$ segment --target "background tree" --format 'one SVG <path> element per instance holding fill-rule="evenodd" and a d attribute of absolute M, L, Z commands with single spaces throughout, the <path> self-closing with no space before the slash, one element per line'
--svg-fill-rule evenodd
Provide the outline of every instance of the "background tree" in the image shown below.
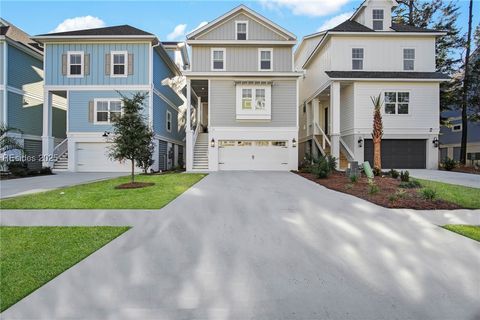
<path fill-rule="evenodd" d="M 113 133 L 112 144 L 109 150 L 109 154 L 110 158 L 120 161 L 131 160 L 131 183 L 134 184 L 134 172 L 136 161 L 141 159 L 145 159 L 146 155 L 153 151 L 152 142 L 154 134 L 148 125 L 145 118 L 141 113 L 147 94 L 141 93 L 135 93 L 132 98 L 128 98 L 122 95 L 123 106 L 122 109 L 122 115 L 113 119 Z"/>
<path fill-rule="evenodd" d="M 373 127 L 372 136 L 374 151 L 374 162 L 373 166 L 374 168 L 374 172 L 381 172 L 381 144 L 383 133 L 383 125 L 381 113 L 381 104 L 382 106 L 381 98 L 381 94 L 379 94 L 378 97 L 371 97 L 372 102 L 374 106 L 374 110 Z"/>

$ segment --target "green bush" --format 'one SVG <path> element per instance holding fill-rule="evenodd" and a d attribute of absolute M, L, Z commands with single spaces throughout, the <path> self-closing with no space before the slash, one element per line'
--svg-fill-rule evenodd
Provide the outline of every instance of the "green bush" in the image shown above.
<path fill-rule="evenodd" d="M 349 178 L 352 183 L 356 183 L 358 180 L 358 176 L 354 174 L 351 174 Z"/>
<path fill-rule="evenodd" d="M 314 174 L 317 178 L 327 178 L 330 174 L 336 167 L 336 160 L 335 158 L 328 155 L 329 156 L 322 156 L 318 158 L 313 160 L 313 163 L 310 168 L 310 172 Z"/>
<path fill-rule="evenodd" d="M 400 174 L 397 170 L 393 169 L 392 168 L 389 172 L 389 174 L 393 179 L 397 179 L 398 178 Z"/>
<path fill-rule="evenodd" d="M 27 176 L 29 172 L 28 167 L 26 162 L 17 161 L 13 161 L 13 162 L 8 163 L 8 169 L 13 176 L 23 177 Z"/>
<path fill-rule="evenodd" d="M 40 170 L 40 174 L 48 175 L 52 174 L 52 171 L 50 167 L 42 167 Z"/>
<path fill-rule="evenodd" d="M 407 170 L 403 171 L 401 171 L 400 174 L 400 180 L 403 182 L 409 182 L 410 180 L 409 171 Z"/>
<path fill-rule="evenodd" d="M 376 176 L 381 176 L 382 174 L 382 173 L 381 169 L 374 167 L 372 170 L 372 171 L 375 177 Z"/>
<path fill-rule="evenodd" d="M 411 189 L 418 188 L 422 187 L 421 183 L 417 180 L 413 180 L 406 182 L 402 181 L 399 185 L 400 188 Z"/>
<path fill-rule="evenodd" d="M 389 199 L 390 202 L 394 202 L 400 199 L 401 199 L 405 198 L 407 194 L 405 190 L 401 189 L 400 189 L 395 192 L 395 193 L 390 195 L 388 199 Z"/>
<path fill-rule="evenodd" d="M 378 193 L 380 190 L 380 189 L 373 179 L 370 179 L 368 182 L 368 193 L 371 195 Z"/>
<path fill-rule="evenodd" d="M 443 160 L 441 164 L 443 168 L 447 171 L 451 171 L 452 170 L 457 166 L 457 162 L 455 160 L 448 157 L 444 160 Z"/>
<path fill-rule="evenodd" d="M 430 188 L 426 188 L 421 191 L 422 198 L 432 201 L 433 200 L 437 197 L 437 195 L 436 191 Z"/>

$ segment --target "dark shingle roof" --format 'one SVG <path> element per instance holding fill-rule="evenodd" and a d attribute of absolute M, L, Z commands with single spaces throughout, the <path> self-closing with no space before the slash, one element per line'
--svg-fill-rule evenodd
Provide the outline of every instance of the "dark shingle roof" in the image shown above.
<path fill-rule="evenodd" d="M 333 28 L 328 30 L 329 31 L 342 32 L 371 32 L 375 31 L 355 21 L 349 20 L 347 20 Z"/>
<path fill-rule="evenodd" d="M 391 29 L 392 29 L 397 32 L 440 32 L 437 30 L 423 28 L 407 25 L 392 23 Z"/>
<path fill-rule="evenodd" d="M 373 71 L 324 71 L 328 76 L 333 79 L 423 79 L 442 80 L 446 80 L 450 79 L 449 76 L 440 72 L 405 72 Z"/>
<path fill-rule="evenodd" d="M 43 34 L 37 36 L 120 36 L 154 36 L 154 35 L 145 31 L 136 28 L 129 25 L 119 25 L 121 26 L 116 26 L 100 28 L 79 30 L 63 32 Z"/>
<path fill-rule="evenodd" d="M 5 20 L 0 18 L 0 35 L 4 36 L 8 38 L 19 45 L 26 47 L 35 52 L 41 54 L 43 53 L 43 47 L 41 47 L 39 43 L 34 40 L 26 33 L 22 30 L 16 27 L 16 26 Z"/>

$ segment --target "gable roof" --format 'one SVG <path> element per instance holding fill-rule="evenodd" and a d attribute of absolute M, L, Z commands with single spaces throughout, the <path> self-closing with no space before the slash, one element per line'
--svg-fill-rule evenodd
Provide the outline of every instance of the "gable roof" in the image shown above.
<path fill-rule="evenodd" d="M 261 15 L 253 10 L 242 4 L 233 9 L 221 16 L 210 22 L 204 26 L 198 29 L 193 31 L 187 35 L 187 39 L 190 39 L 200 34 L 209 29 L 214 27 L 223 21 L 243 11 L 244 12 L 263 22 L 268 25 L 272 29 L 273 29 L 278 33 L 280 33 L 290 38 L 290 40 L 295 40 L 297 39 L 295 35 L 267 18 Z"/>
<path fill-rule="evenodd" d="M 424 28 L 422 28 L 414 26 L 392 23 L 391 28 L 393 30 L 397 32 L 440 32 L 437 30 L 430 29 Z"/>
<path fill-rule="evenodd" d="M 4 36 L 9 39 L 16 44 L 29 49 L 38 54 L 43 54 L 43 49 L 39 43 L 34 40 L 26 33 L 9 22 L 1 18 L 0 19 L 0 35 Z"/>
<path fill-rule="evenodd" d="M 369 4 L 367 3 L 371 0 L 364 0 L 357 8 L 350 19 L 352 20 Z M 392 2 L 392 6 L 394 7 L 398 6 L 398 2 L 395 0 L 389 0 Z"/>
<path fill-rule="evenodd" d="M 156 37 L 152 34 L 147 32 L 129 25 L 118 25 L 120 26 L 105 27 L 101 28 L 87 29 L 70 31 L 53 33 L 41 34 L 35 37 L 45 37 L 68 36 L 149 36 Z"/>
<path fill-rule="evenodd" d="M 333 28 L 332 28 L 327 31 L 344 32 L 373 32 L 374 30 L 367 27 L 355 21 L 351 20 L 347 20 Z"/>

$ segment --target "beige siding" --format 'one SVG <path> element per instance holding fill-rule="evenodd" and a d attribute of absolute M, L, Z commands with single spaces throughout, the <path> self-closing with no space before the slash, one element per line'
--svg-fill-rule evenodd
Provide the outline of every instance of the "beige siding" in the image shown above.
<path fill-rule="evenodd" d="M 248 21 L 248 40 L 286 40 L 285 38 L 277 33 L 266 27 L 262 24 L 242 13 L 228 19 L 225 23 L 221 24 L 207 32 L 203 33 L 196 37 L 196 39 L 203 40 L 236 40 L 235 29 L 235 21 Z"/>
<path fill-rule="evenodd" d="M 238 46 L 236 47 L 226 47 L 226 72 L 251 72 L 258 71 L 258 48 L 268 48 L 265 46 L 257 47 L 259 46 Z M 211 47 L 207 46 L 192 46 L 192 71 L 207 72 L 211 71 Z M 284 47 L 273 47 L 273 71 L 278 72 L 287 72 L 292 71 L 292 48 L 288 46 Z"/>
<path fill-rule="evenodd" d="M 300 102 L 303 102 L 311 96 L 322 86 L 329 80 L 329 78 L 324 71 L 327 70 L 331 70 L 331 46 L 328 42 L 315 56 L 312 61 L 309 65 L 305 75 L 300 81 Z"/>
<path fill-rule="evenodd" d="M 234 81 L 230 80 L 210 80 L 210 125 L 213 127 L 296 127 L 296 80 L 275 80 L 272 89 L 272 117 L 271 121 L 254 122 L 240 121 L 236 121 L 236 93 Z"/>
<path fill-rule="evenodd" d="M 323 35 L 320 35 L 315 37 L 303 40 L 303 41 L 297 52 L 295 52 L 295 67 L 297 70 L 301 70 L 305 62 L 323 37 Z"/>

